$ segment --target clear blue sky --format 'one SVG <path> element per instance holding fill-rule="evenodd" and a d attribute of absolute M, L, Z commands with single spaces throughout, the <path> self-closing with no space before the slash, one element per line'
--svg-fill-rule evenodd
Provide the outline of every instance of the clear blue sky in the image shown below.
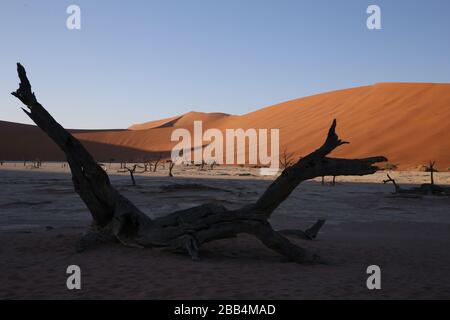
<path fill-rule="evenodd" d="M 192 110 L 209 112 L 214 111 L 242 114 L 279 102 L 326 91 L 381 82 L 450 82 L 450 0 L 373 0 L 311 1 L 292 0 L 234 0 L 88 1 L 0 0 L 0 120 L 31 123 L 18 107 L 20 103 L 8 93 L 17 88 L 18 81 L 15 71 L 15 63 L 20 60 L 27 69 L 39 101 L 65 126 L 73 128 L 123 128 L 131 124 L 179 114 Z M 366 25 L 366 9 L 369 4 L 378 4 L 382 10 L 382 30 L 367 30 Z M 66 29 L 66 7 L 74 3 L 81 7 L 82 30 Z"/>

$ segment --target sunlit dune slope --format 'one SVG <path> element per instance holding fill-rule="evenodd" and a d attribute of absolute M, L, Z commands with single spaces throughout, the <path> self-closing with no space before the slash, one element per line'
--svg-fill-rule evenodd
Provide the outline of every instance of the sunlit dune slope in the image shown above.
<path fill-rule="evenodd" d="M 336 118 L 338 122 L 338 132 L 341 138 L 351 142 L 334 151 L 333 156 L 344 157 L 363 157 L 377 155 L 386 155 L 390 162 L 405 170 L 433 160 L 443 169 L 450 167 L 450 84 L 436 84 L 382 83 L 374 85 L 326 93 L 290 101 L 262 109 L 242 116 L 229 118 L 221 124 L 224 128 L 232 126 L 246 128 L 280 128 L 281 151 L 285 149 L 300 156 L 312 151 L 321 144 L 332 119 Z"/>

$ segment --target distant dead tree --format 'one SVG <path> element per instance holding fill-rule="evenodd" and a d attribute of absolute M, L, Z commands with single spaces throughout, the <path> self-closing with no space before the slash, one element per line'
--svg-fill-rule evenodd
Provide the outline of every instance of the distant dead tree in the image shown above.
<path fill-rule="evenodd" d="M 336 176 L 333 176 L 332 182 L 331 185 L 334 186 L 335 186 L 336 180 Z"/>
<path fill-rule="evenodd" d="M 321 185 L 325 185 L 325 176 L 322 176 L 321 179 Z"/>
<path fill-rule="evenodd" d="M 124 167 L 124 171 L 122 172 L 127 172 L 127 170 L 130 174 L 131 179 L 133 187 L 137 185 L 136 182 L 134 175 L 134 172 L 135 174 L 137 168 L 141 168 L 143 167 L 137 164 L 135 164 L 131 167 L 128 167 L 126 164 Z"/>
<path fill-rule="evenodd" d="M 450 196 L 450 187 L 445 187 L 434 184 L 433 177 L 430 184 L 422 184 L 418 187 L 408 189 L 404 189 L 399 186 L 394 179 L 387 175 L 388 179 L 383 181 L 383 183 L 392 182 L 395 188 L 395 193 L 398 194 L 415 196 L 420 195 L 446 195 Z M 431 168 L 433 166 L 430 166 L 430 170 Z"/>
<path fill-rule="evenodd" d="M 285 169 L 289 167 L 293 164 L 294 164 L 295 159 L 294 158 L 293 153 L 288 152 L 287 148 L 284 148 L 280 158 L 280 165 L 281 169 Z"/>
<path fill-rule="evenodd" d="M 120 163 L 120 169 L 124 169 L 125 165 L 125 164 L 122 160 Z"/>
<path fill-rule="evenodd" d="M 165 161 L 166 165 L 167 166 L 171 166 L 169 165 L 173 162 L 172 159 L 169 159 Z"/>
<path fill-rule="evenodd" d="M 202 159 L 200 166 L 200 170 L 203 171 L 204 169 L 204 165 L 205 167 L 206 162 Z"/>
<path fill-rule="evenodd" d="M 198 260 L 200 247 L 206 243 L 220 239 L 233 238 L 242 233 L 253 235 L 266 246 L 290 260 L 299 263 L 321 262 L 320 258 L 315 254 L 293 243 L 279 231 L 273 229 L 269 221 L 273 213 L 289 196 L 301 182 L 322 176 L 357 175 L 366 175 L 375 173 L 378 169 L 375 163 L 387 161 L 386 157 L 375 157 L 360 159 L 347 159 L 326 157 L 334 150 L 347 142 L 340 140 L 336 132 L 336 119 L 332 124 L 322 146 L 283 171 L 271 184 L 256 202 L 246 204 L 240 208 L 229 209 L 219 204 L 205 204 L 163 215 L 158 218 L 152 219 L 141 211 L 128 199 L 113 187 L 106 172 L 93 160 L 92 156 L 78 140 L 58 123 L 37 100 L 23 66 L 18 63 L 17 68 L 20 84 L 18 89 L 13 94 L 29 109 L 23 109 L 28 116 L 54 141 L 65 154 L 71 169 L 74 188 L 86 205 L 91 213 L 93 220 L 91 227 L 77 244 L 78 252 L 100 242 L 118 241 L 126 246 L 164 248 L 177 251 L 183 250 L 188 253 L 194 260 Z M 296 237 L 307 240 L 316 236 L 323 222 L 319 221 L 307 231 L 297 230 Z"/>
<path fill-rule="evenodd" d="M 143 164 L 144 168 L 144 172 L 152 171 L 151 170 L 151 164 L 148 162 L 144 162 Z"/>
<path fill-rule="evenodd" d="M 430 172 L 431 185 L 434 185 L 434 174 L 435 170 L 436 170 L 434 166 L 435 166 L 435 162 L 434 161 L 430 161 L 427 167 L 426 166 L 426 171 L 429 172 Z"/>
<path fill-rule="evenodd" d="M 157 168 L 158 165 L 162 158 L 162 153 L 159 153 L 159 154 L 155 161 L 153 168 L 153 172 L 156 172 Z"/>
<path fill-rule="evenodd" d="M 402 191 L 402 189 L 400 187 L 392 177 L 388 174 L 387 175 L 388 179 L 384 180 L 383 181 L 384 185 L 385 184 L 389 182 L 392 182 L 394 186 L 396 194 L 397 193 L 403 192 Z"/>
<path fill-rule="evenodd" d="M 169 160 L 169 177 L 173 177 L 172 171 L 175 165 L 175 162 L 171 160 Z"/>

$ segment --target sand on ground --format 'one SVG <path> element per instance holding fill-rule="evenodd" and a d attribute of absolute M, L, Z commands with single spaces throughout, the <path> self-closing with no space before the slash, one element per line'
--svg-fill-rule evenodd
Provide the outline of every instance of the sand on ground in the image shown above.
<path fill-rule="evenodd" d="M 129 299 L 384 299 L 450 298 L 450 198 L 433 196 L 401 197 L 392 194 L 393 185 L 384 185 L 385 172 L 363 177 L 338 177 L 336 187 L 316 180 L 302 183 L 273 215 L 271 222 L 276 229 L 293 228 L 305 228 L 318 219 L 325 218 L 327 222 L 316 241 L 291 240 L 317 253 L 328 261 L 328 265 L 301 265 L 285 261 L 282 257 L 268 249 L 252 236 L 242 235 L 234 239 L 215 241 L 202 247 L 200 262 L 192 262 L 187 255 L 169 253 L 164 250 L 127 248 L 117 244 L 103 244 L 81 253 L 75 253 L 74 245 L 91 221 L 89 212 L 74 191 L 68 170 L 59 163 L 44 163 L 42 168 L 23 167 L 23 163 L 5 163 L 0 170 L 0 298 L 5 299 L 103 299 L 108 298 Z M 270 183 L 272 178 L 259 176 L 256 169 L 220 166 L 212 170 L 201 171 L 193 167 L 175 168 L 175 178 L 167 178 L 167 169 L 137 175 L 138 186 L 131 186 L 129 175 L 117 172 L 118 165 L 114 164 L 108 169 L 113 185 L 150 216 L 155 217 L 207 202 L 217 202 L 231 208 L 253 202 Z M 404 171 L 389 173 L 406 187 L 430 181 L 428 173 Z M 66 289 L 67 267 L 73 264 L 80 266 L 82 273 L 82 290 L 71 290 Z M 381 290 L 369 291 L 366 286 L 366 270 L 369 265 L 381 266 Z M 436 173 L 436 183 L 450 185 L 450 173 Z"/>

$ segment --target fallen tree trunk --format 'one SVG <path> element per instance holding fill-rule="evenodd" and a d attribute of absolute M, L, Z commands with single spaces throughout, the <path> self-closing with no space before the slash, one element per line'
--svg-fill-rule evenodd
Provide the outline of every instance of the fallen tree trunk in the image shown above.
<path fill-rule="evenodd" d="M 373 163 L 388 161 L 383 157 L 350 160 L 325 157 L 333 150 L 346 142 L 340 140 L 335 132 L 336 124 L 334 119 L 324 144 L 318 149 L 284 170 L 255 203 L 236 210 L 230 210 L 221 205 L 213 204 L 206 204 L 188 209 L 171 213 L 161 218 L 151 219 L 112 186 L 106 173 L 96 162 L 82 144 L 59 124 L 53 118 L 37 100 L 22 65 L 17 64 L 18 75 L 20 79 L 20 87 L 12 94 L 30 109 L 23 111 L 65 152 L 72 174 L 72 178 L 75 190 L 91 212 L 93 219 L 92 226 L 79 242 L 78 249 L 83 250 L 88 246 L 100 241 L 118 240 L 125 245 L 140 247 L 163 247 L 175 250 L 186 250 L 193 259 L 197 259 L 200 246 L 214 240 L 234 237 L 239 234 L 244 233 L 256 236 L 263 244 L 291 260 L 300 263 L 317 261 L 317 256 L 292 243 L 279 232 L 274 230 L 268 221 L 273 212 L 291 193 L 303 181 L 322 176 L 355 175 L 365 175 L 374 173 L 378 169 Z M 298 230 L 297 235 L 305 239 L 314 238 L 324 222 L 319 221 L 316 225 L 304 232 Z M 288 234 L 297 233 L 290 230 Z"/>
<path fill-rule="evenodd" d="M 395 189 L 395 194 L 406 195 L 446 195 L 446 196 L 450 195 L 450 187 L 444 187 L 434 184 L 433 177 L 431 180 L 432 184 L 423 184 L 418 187 L 408 189 L 404 189 L 399 186 L 396 182 L 388 173 L 387 175 L 388 179 L 382 181 L 385 184 L 392 181 Z"/>

